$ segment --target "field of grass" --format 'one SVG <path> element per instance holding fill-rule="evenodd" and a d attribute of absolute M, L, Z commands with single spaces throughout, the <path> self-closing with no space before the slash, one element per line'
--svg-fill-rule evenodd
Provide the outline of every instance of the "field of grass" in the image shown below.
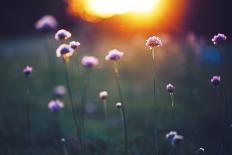
<path fill-rule="evenodd" d="M 81 44 L 78 48 L 78 57 L 72 56 L 68 65 L 68 69 L 73 98 L 75 104 L 81 103 L 79 95 L 83 87 L 87 88 L 85 102 L 85 126 L 84 139 L 88 154 L 95 155 L 116 155 L 123 154 L 123 130 L 120 113 L 115 104 L 119 99 L 113 71 L 113 63 L 104 60 L 109 50 L 116 49 L 124 52 L 122 59 L 118 61 L 120 76 L 120 80 L 125 107 L 128 131 L 128 155 L 154 155 L 155 143 L 157 140 L 158 155 L 191 155 L 198 154 L 197 150 L 202 147 L 206 150 L 204 154 L 217 155 L 231 155 L 232 137 L 230 125 L 232 119 L 231 112 L 232 108 L 231 101 L 232 76 L 231 71 L 231 41 L 215 47 L 208 38 L 203 38 L 190 34 L 179 37 L 159 34 L 164 45 L 156 49 L 156 96 L 154 105 L 153 98 L 153 66 L 151 53 L 148 48 L 144 46 L 146 38 L 139 36 L 132 36 L 128 38 L 120 38 L 108 37 L 105 33 L 89 39 L 90 35 L 79 32 L 73 34 L 73 39 L 77 39 Z M 67 94 L 62 100 L 65 106 L 57 115 L 48 110 L 48 103 L 52 98 L 53 88 L 57 85 L 66 85 L 65 76 L 65 68 L 61 59 L 56 57 L 55 50 L 60 44 L 53 39 L 53 34 L 34 34 L 15 37 L 11 37 L 0 40 L 0 63 L 1 77 L 0 84 L 1 88 L 0 105 L 0 155 L 20 155 L 27 154 L 29 149 L 27 143 L 26 105 L 27 99 L 26 90 L 29 83 L 30 90 L 31 116 L 31 128 L 32 142 L 30 146 L 34 155 L 65 155 L 60 139 L 65 137 L 68 155 L 78 155 L 80 144 L 76 138 L 70 102 Z M 81 66 L 79 72 L 77 59 L 81 59 L 84 55 L 93 55 L 99 59 L 99 65 L 91 69 L 87 69 Z M 173 146 L 164 136 L 170 131 L 176 131 L 185 138 L 180 147 Z M 98 95 L 101 90 L 107 90 L 109 94 L 107 102 L 108 115 L 106 120 L 104 114 L 103 104 Z M 172 108 L 170 96 L 166 89 L 167 83 L 172 83 L 176 88 L 174 94 L 175 104 Z M 211 84 L 210 80 L 213 75 L 219 75 L 223 78 L 218 88 Z M 33 71 L 29 78 L 25 78 L 22 70 L 27 65 L 33 66 Z M 77 73 L 81 73 L 80 78 Z"/>

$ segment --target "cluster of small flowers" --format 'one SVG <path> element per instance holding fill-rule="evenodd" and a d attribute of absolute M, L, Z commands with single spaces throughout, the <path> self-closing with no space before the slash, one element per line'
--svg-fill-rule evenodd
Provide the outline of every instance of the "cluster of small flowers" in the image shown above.
<path fill-rule="evenodd" d="M 181 145 L 182 141 L 183 141 L 184 137 L 180 135 L 178 135 L 176 131 L 169 131 L 171 132 L 167 133 L 165 137 L 166 137 L 166 139 L 170 141 L 172 145 L 177 146 Z"/>

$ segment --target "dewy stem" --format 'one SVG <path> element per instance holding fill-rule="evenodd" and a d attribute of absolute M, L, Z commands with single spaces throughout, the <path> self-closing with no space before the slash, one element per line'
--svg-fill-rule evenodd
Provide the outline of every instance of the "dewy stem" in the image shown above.
<path fill-rule="evenodd" d="M 172 107 L 174 107 L 174 95 L 175 94 L 171 93 L 170 92 L 171 102 Z"/>
<path fill-rule="evenodd" d="M 71 104 L 72 114 L 74 123 L 76 130 L 77 139 L 79 139 L 81 144 L 82 147 L 81 133 L 78 131 L 78 124 L 75 113 L 75 107 L 74 105 L 72 93 L 70 83 L 68 72 L 68 67 L 66 62 L 65 59 L 63 60 L 65 67 L 65 75 L 66 83 L 68 90 L 69 99 Z"/>
<path fill-rule="evenodd" d="M 118 68 L 117 63 L 118 62 L 114 61 L 114 71 L 116 83 L 119 95 L 120 101 L 122 103 L 122 107 L 120 108 L 122 119 L 123 124 L 124 136 L 124 154 L 127 155 L 128 153 L 128 143 L 127 128 L 127 124 L 125 110 L 123 98 L 121 89 L 120 84 L 119 76 L 119 72 Z"/>

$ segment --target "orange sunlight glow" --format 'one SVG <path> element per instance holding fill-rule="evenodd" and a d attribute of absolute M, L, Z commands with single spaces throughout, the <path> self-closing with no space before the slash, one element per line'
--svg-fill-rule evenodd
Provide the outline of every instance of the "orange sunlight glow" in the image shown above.
<path fill-rule="evenodd" d="M 155 23 L 159 23 L 159 21 L 167 21 L 171 24 L 174 24 L 179 18 L 181 14 L 185 0 L 68 0 L 68 11 L 72 16 L 78 16 L 87 21 L 92 22 L 97 22 L 103 19 L 109 18 L 115 16 L 122 21 L 122 20 L 126 21 L 129 25 L 133 25 L 134 27 L 151 25 Z"/>

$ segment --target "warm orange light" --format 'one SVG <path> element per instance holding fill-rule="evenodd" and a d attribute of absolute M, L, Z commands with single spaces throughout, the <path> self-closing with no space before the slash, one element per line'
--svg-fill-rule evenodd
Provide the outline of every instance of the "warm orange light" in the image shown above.
<path fill-rule="evenodd" d="M 109 25 L 115 22 L 118 22 L 117 26 L 123 27 L 128 26 L 128 30 L 130 30 L 129 26 L 130 27 L 135 28 L 145 28 L 152 27 L 153 29 L 157 27 L 161 28 L 178 26 L 178 23 L 181 22 L 181 16 L 182 18 L 184 7 L 185 9 L 186 0 L 68 0 L 68 12 L 72 15 L 81 17 L 81 18 L 90 22 L 96 22 L 113 16 L 117 16 L 108 20 L 104 20 L 104 22 L 110 22 L 106 24 Z"/>
<path fill-rule="evenodd" d="M 94 21 L 95 20 L 101 18 L 107 18 L 111 17 L 115 15 L 119 15 L 129 13 L 143 14 L 147 14 L 150 12 L 152 12 L 159 2 L 161 0 L 69 0 L 69 11 L 74 14 L 78 14 L 85 19 Z"/>

